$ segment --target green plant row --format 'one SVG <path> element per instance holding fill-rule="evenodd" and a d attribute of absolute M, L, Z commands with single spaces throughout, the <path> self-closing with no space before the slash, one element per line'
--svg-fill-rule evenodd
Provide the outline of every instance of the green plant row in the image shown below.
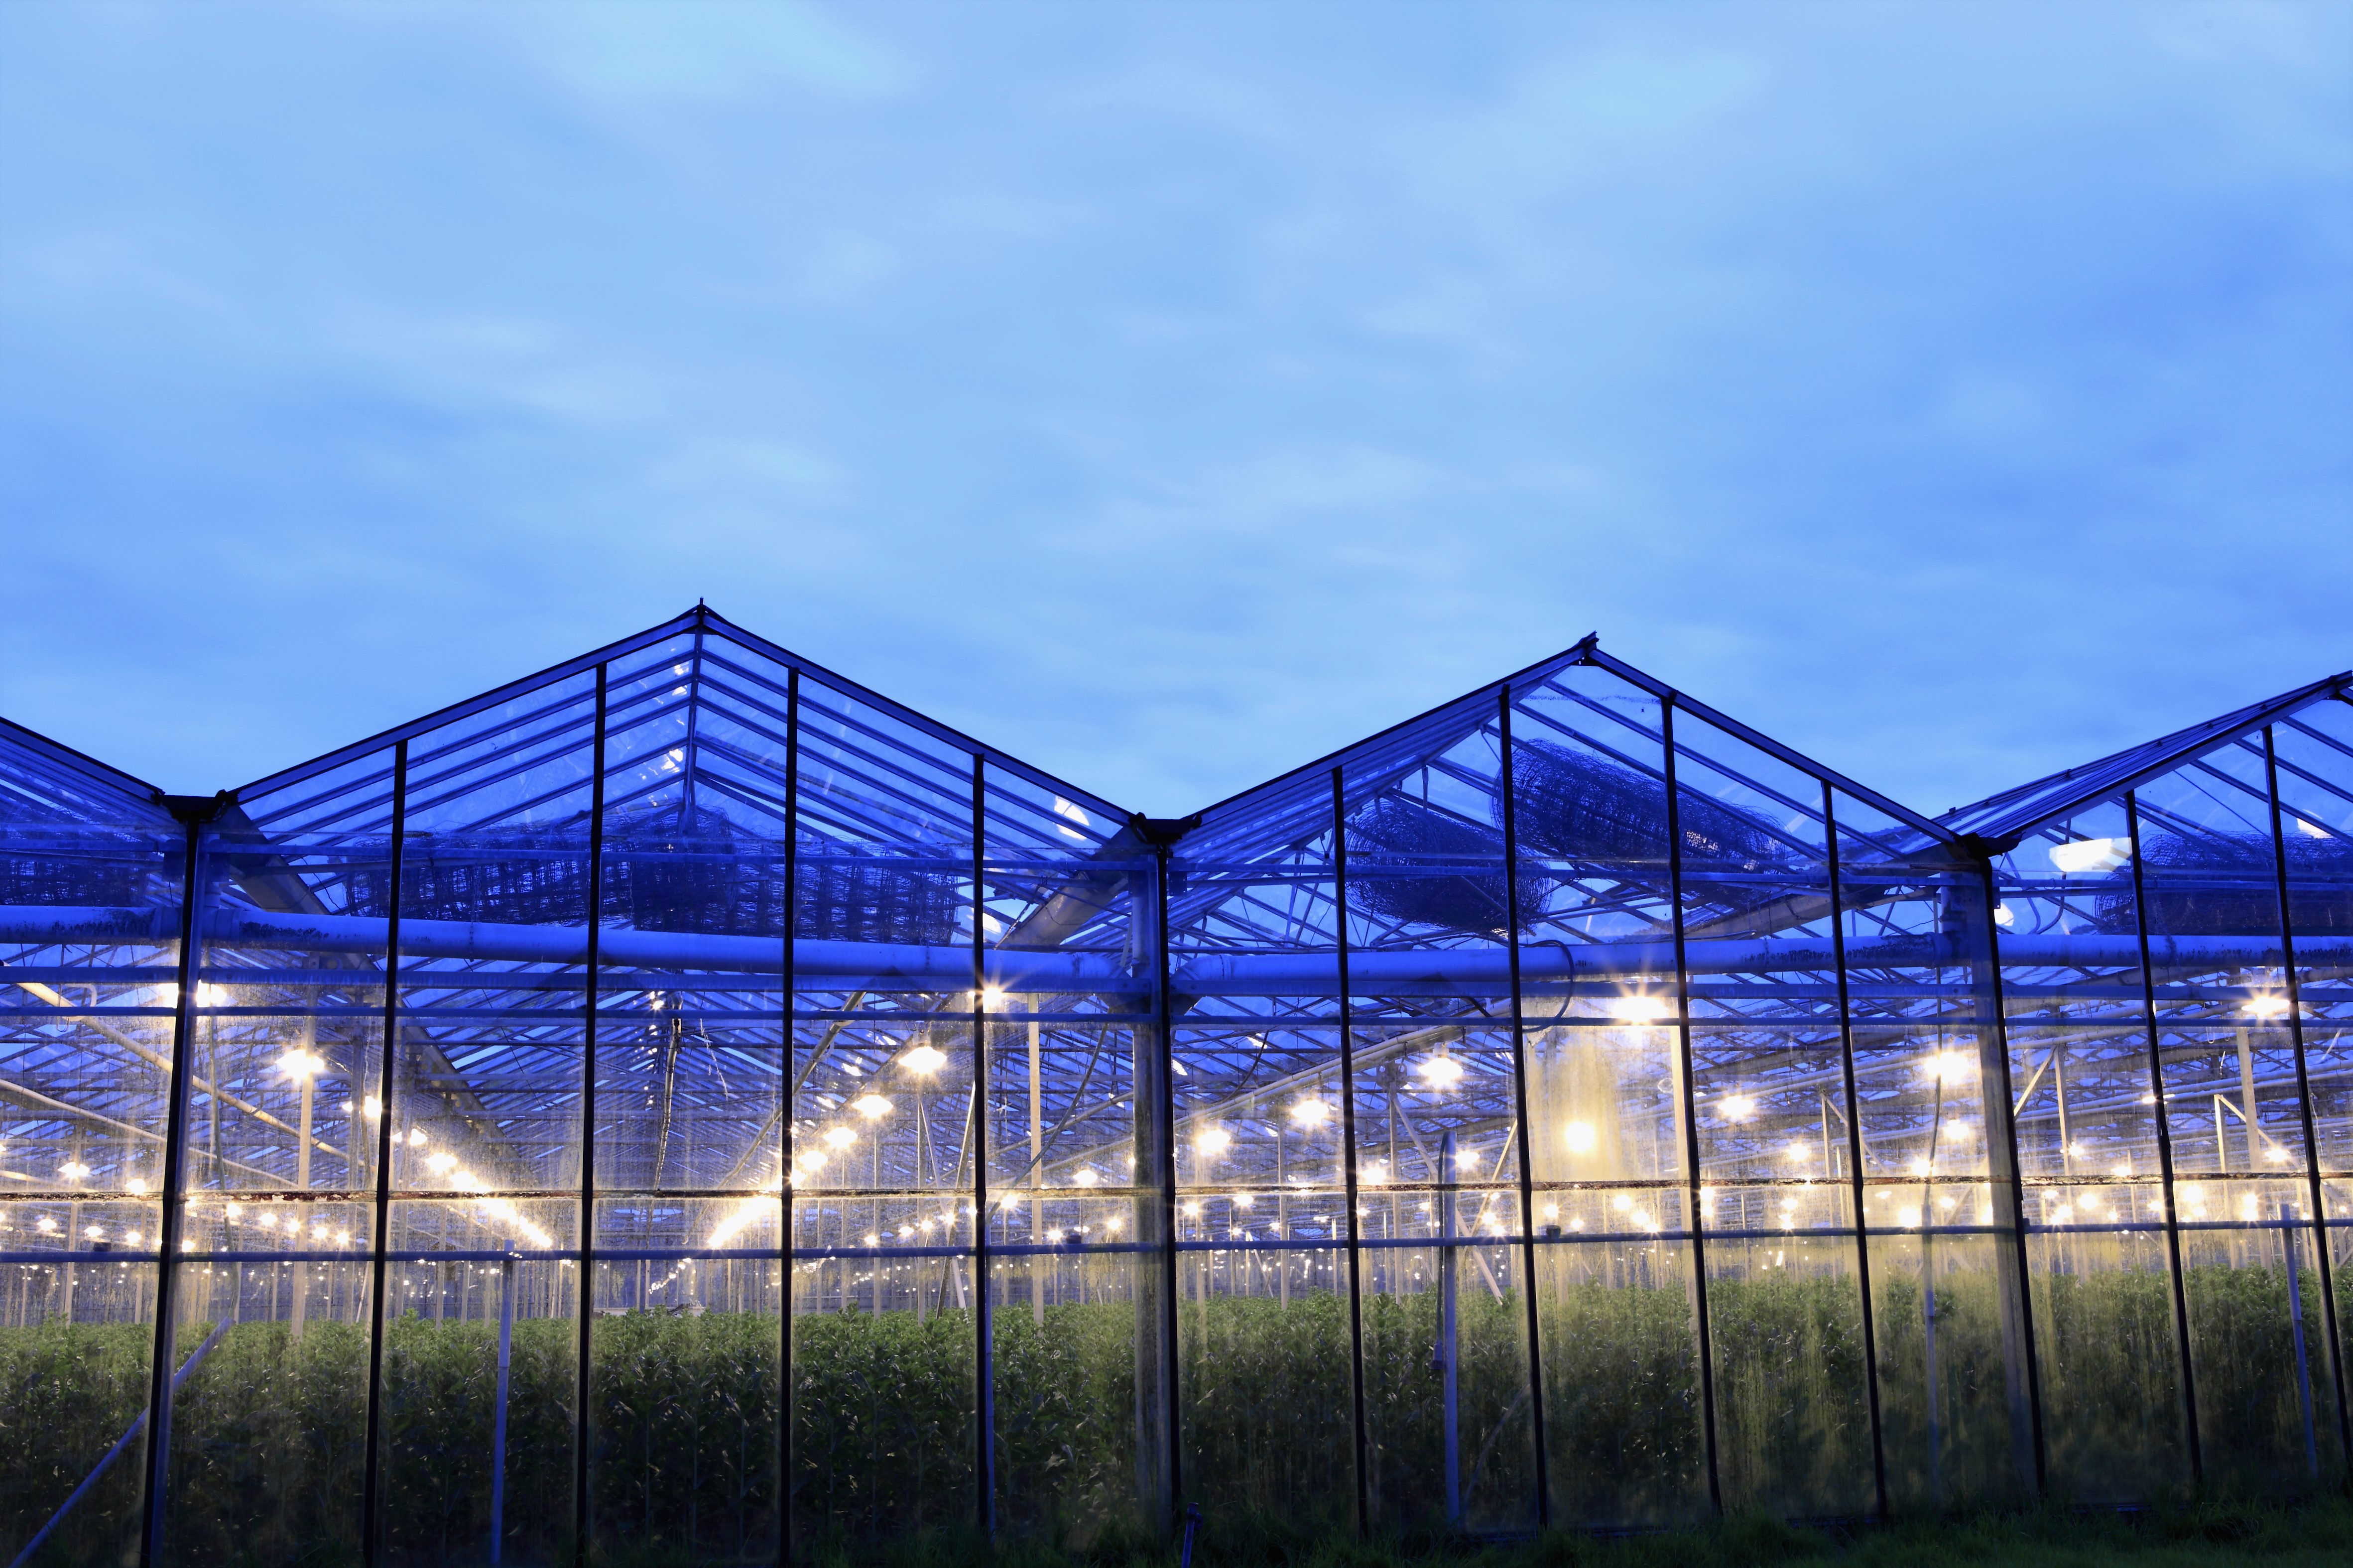
<path fill-rule="evenodd" d="M 600 1558 L 719 1563 L 765 1559 L 778 1535 L 778 1321 L 758 1312 L 599 1318 L 589 1367 L 590 1497 Z M 282 1321 L 233 1326 L 180 1390 L 174 1412 L 169 1559 L 193 1566 L 356 1558 L 368 1415 L 364 1326 L 314 1321 L 297 1340 Z M 976 1360 L 969 1312 L 828 1312 L 796 1319 L 789 1469 L 796 1535 L 806 1555 L 872 1554 L 891 1542 L 968 1527 L 976 1514 Z M 1555 1520 L 1635 1529 L 1694 1523 L 1713 1515 L 1692 1286 L 1554 1279 L 1540 1294 L 1548 1489 Z M 1215 1513 L 1333 1529 L 1352 1515 L 1356 1462 L 1345 1299 L 1305 1290 L 1293 1298 L 1187 1296 L 1177 1303 L 1181 1487 Z M 1861 1300 L 1851 1278 L 1789 1271 L 1709 1281 L 1715 1462 L 1725 1508 L 1785 1517 L 1862 1516 L 1875 1493 Z M 1119 1302 L 995 1312 L 994 1473 L 1000 1531 L 1067 1547 L 1134 1533 L 1139 1389 L 1136 1306 Z M 1876 1284 L 1881 1435 L 1892 1503 L 1933 1510 L 2030 1495 L 2032 1449 L 2019 1334 L 1989 1269 L 1939 1277 L 1933 1360 L 1919 1276 L 1894 1270 Z M 2168 1285 L 2161 1275 L 2118 1271 L 2041 1279 L 2032 1329 L 2052 1488 L 2094 1500 L 2161 1499 L 2188 1480 Z M 383 1542 L 391 1563 L 471 1563 L 489 1557 L 498 1370 L 496 1324 L 405 1317 L 387 1326 L 380 1421 Z M 12 1557 L 145 1406 L 151 1341 L 135 1324 L 0 1329 L 0 1551 Z M 2186 1279 L 2208 1478 L 2275 1491 L 2310 1485 L 2283 1272 L 2196 1268 Z M 1366 1495 L 1382 1529 L 1416 1529 L 1446 1517 L 1449 1464 L 1436 1294 L 1418 1293 L 1363 1302 Z M 1453 1465 L 1463 1525 L 1486 1531 L 1534 1529 L 1537 1481 L 1523 1298 L 1465 1284 L 1456 1326 Z M 510 1564 L 557 1562 L 573 1540 L 577 1328 L 562 1320 L 512 1325 L 500 1555 Z M 142 1458 L 136 1443 L 45 1544 L 42 1563 L 121 1563 L 135 1544 Z M 2322 1477 L 2342 1474 L 2316 1289 L 2305 1279 L 2307 1362 Z M 185 1358 L 212 1328 L 192 1323 L 180 1335 Z"/>

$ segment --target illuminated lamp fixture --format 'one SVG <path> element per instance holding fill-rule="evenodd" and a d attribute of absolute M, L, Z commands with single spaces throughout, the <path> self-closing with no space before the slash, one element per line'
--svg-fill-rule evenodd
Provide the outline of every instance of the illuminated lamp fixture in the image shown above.
<path fill-rule="evenodd" d="M 1719 1109 L 1724 1116 L 1733 1121 L 1745 1121 L 1756 1114 L 1757 1107 L 1754 1098 L 1746 1094 L 1736 1093 L 1724 1097 L 1719 1102 Z"/>
<path fill-rule="evenodd" d="M 1195 1142 L 1197 1152 L 1206 1158 L 1213 1159 L 1222 1156 L 1230 1148 L 1232 1142 L 1231 1134 L 1224 1129 L 1213 1127 L 1199 1134 Z"/>
<path fill-rule="evenodd" d="M 1636 994 L 1605 999 L 1602 1004 L 1602 1011 L 1624 1022 L 1635 1024 L 1655 1024 L 1672 1016 L 1673 1009 L 1669 999 L 1657 995 Z"/>
<path fill-rule="evenodd" d="M 1318 1128 L 1330 1119 L 1332 1112 L 1331 1107 L 1319 1098 L 1310 1096 L 1294 1102 L 1290 1112 L 1293 1121 L 1306 1128 Z"/>
<path fill-rule="evenodd" d="M 870 1121 L 877 1120 L 892 1111 L 893 1108 L 892 1101 L 880 1094 L 869 1093 L 852 1102 L 853 1108 Z"/>
<path fill-rule="evenodd" d="M 1592 1153 L 1598 1145 L 1598 1133 L 1591 1123 L 1581 1121 L 1568 1123 L 1564 1130 L 1564 1143 L 1572 1155 L 1587 1155 Z"/>
<path fill-rule="evenodd" d="M 1459 1083 L 1464 1073 L 1461 1064 L 1450 1057 L 1441 1056 L 1430 1058 L 1421 1063 L 1417 1069 L 1433 1089 L 1442 1091 L 1452 1089 Z"/>
<path fill-rule="evenodd" d="M 945 1066 L 948 1059 L 944 1053 L 929 1045 L 919 1045 L 906 1052 L 900 1060 L 911 1071 L 922 1076 L 929 1076 Z"/>
<path fill-rule="evenodd" d="M 298 1048 L 287 1052 L 279 1058 L 276 1065 L 286 1077 L 298 1083 L 307 1081 L 324 1070 L 326 1064 L 323 1058 L 311 1052 Z"/>
<path fill-rule="evenodd" d="M 839 1126 L 829 1130 L 824 1135 L 824 1142 L 836 1149 L 845 1149 L 856 1141 L 856 1134 L 849 1128 Z"/>

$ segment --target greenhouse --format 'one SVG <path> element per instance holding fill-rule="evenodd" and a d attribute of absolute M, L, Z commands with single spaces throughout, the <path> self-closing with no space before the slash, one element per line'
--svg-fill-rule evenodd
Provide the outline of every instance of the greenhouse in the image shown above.
<path fill-rule="evenodd" d="M 2037 1498 L 2146 1503 L 2204 1485 L 2282 1496 L 2347 1482 L 2344 1264 L 2353 1253 L 2353 677 L 2340 676 L 1938 817 L 1906 809 L 1625 666 L 1592 641 L 1186 819 L 1141 817 L 913 712 L 702 610 L 324 757 L 212 797 L 171 796 L 23 729 L 0 723 L 0 1561 L 30 1564 L 765 1563 L 865 1556 L 926 1531 L 1084 1542 L 1260 1515 L 1353 1529 L 1659 1528 L 1731 1510 L 1852 1518 Z"/>

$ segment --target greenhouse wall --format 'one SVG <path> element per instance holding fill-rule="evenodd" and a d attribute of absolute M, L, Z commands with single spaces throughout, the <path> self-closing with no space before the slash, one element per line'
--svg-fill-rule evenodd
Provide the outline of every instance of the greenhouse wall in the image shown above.
<path fill-rule="evenodd" d="M 1135 816 L 701 611 L 317 761 L 211 797 L 173 797 L 22 729 L 0 726 L 0 1536 L 9 1564 L 750 1563 L 870 1555 L 913 1536 L 982 1531 L 1065 1545 L 1261 1519 L 1366 1531 L 1670 1528 L 1735 1510 L 1846 1519 L 2031 1500 L 2145 1504 L 2210 1487 L 2284 1497 L 2347 1484 L 2344 1266 L 2353 1243 L 2353 679 L 2343 676 L 1934 819 L 1907 810 L 1583 645 L 1187 819 Z"/>

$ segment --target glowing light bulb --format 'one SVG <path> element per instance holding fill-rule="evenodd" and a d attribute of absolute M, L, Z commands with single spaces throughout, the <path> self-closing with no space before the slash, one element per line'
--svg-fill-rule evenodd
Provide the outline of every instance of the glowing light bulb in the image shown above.
<path fill-rule="evenodd" d="M 58 1168 L 60 1175 L 69 1182 L 79 1182 L 90 1176 L 91 1173 L 90 1168 L 78 1161 L 69 1161 Z"/>
<path fill-rule="evenodd" d="M 287 1052 L 280 1057 L 276 1064 L 282 1074 L 297 1083 L 308 1081 L 325 1069 L 326 1064 L 323 1058 L 312 1052 L 298 1048 Z"/>
<path fill-rule="evenodd" d="M 1449 1057 L 1435 1057 L 1421 1063 L 1417 1070 L 1433 1088 L 1441 1090 L 1450 1089 L 1459 1083 L 1464 1073 L 1461 1064 Z"/>
<path fill-rule="evenodd" d="M 1793 1163 L 1803 1162 L 1807 1157 L 1807 1151 L 1802 1144 L 1792 1142 L 1786 1147 L 1785 1157 Z"/>
<path fill-rule="evenodd" d="M 2249 997 L 2245 1008 L 2250 1015 L 2259 1017 L 2277 1017 L 2284 1016 L 2290 1009 L 2290 998 L 2279 994 L 2265 994 Z"/>
<path fill-rule="evenodd" d="M 1183 1214 L 1188 1217 L 1198 1217 L 1201 1212 L 1201 1203 L 1198 1200 L 1192 1200 L 1186 1203 L 1183 1207 Z"/>
<path fill-rule="evenodd" d="M 94 1241 L 104 1240 L 105 1233 L 101 1226 L 92 1225 L 86 1227 L 84 1233 L 86 1238 Z"/>
<path fill-rule="evenodd" d="M 422 1128 L 416 1128 L 409 1133 L 407 1141 L 411 1147 L 422 1146 L 428 1142 L 427 1135 Z"/>
<path fill-rule="evenodd" d="M 838 1126 L 828 1131 L 823 1136 L 826 1143 L 835 1149 L 845 1149 L 856 1142 L 856 1134 L 849 1128 Z"/>
<path fill-rule="evenodd" d="M 1757 1101 L 1749 1095 L 1735 1093 L 1723 1098 L 1719 1102 L 1719 1108 L 1725 1117 L 1736 1122 L 1745 1121 L 1755 1115 L 1757 1109 Z"/>
<path fill-rule="evenodd" d="M 1604 999 L 1600 1005 L 1605 1014 L 1631 1024 L 1653 1024 L 1672 1016 L 1673 1008 L 1670 999 L 1651 994 L 1630 994 Z"/>
<path fill-rule="evenodd" d="M 1633 1201 L 1630 1195 L 1622 1193 L 1613 1195 L 1610 1205 L 1617 1212 L 1623 1213 L 1630 1211 L 1633 1205 Z"/>
<path fill-rule="evenodd" d="M 1091 1187 L 1096 1184 L 1099 1179 L 1097 1174 L 1092 1169 L 1081 1169 L 1074 1177 L 1076 1184 L 1082 1187 Z"/>
<path fill-rule="evenodd" d="M 1921 1222 L 1921 1209 L 1915 1207 L 1907 1207 L 1899 1211 L 1897 1217 L 1899 1226 L 1907 1228 L 1917 1227 Z"/>
<path fill-rule="evenodd" d="M 1329 1120 L 1332 1113 L 1331 1107 L 1320 1099 L 1311 1096 L 1294 1102 L 1289 1112 L 1293 1121 L 1306 1128 L 1319 1127 Z"/>
<path fill-rule="evenodd" d="M 380 1119 L 382 1114 L 382 1105 L 378 1097 L 372 1095 L 364 1097 L 363 1110 L 365 1117 L 372 1121 Z"/>
<path fill-rule="evenodd" d="M 1592 1153 L 1599 1143 L 1596 1129 L 1588 1122 L 1578 1121 L 1570 1123 L 1564 1129 L 1564 1142 L 1569 1152 L 1575 1155 L 1584 1155 Z"/>
<path fill-rule="evenodd" d="M 869 1120 L 877 1120 L 892 1111 L 893 1108 L 892 1101 L 880 1094 L 869 1093 L 853 1101 L 853 1108 Z"/>
<path fill-rule="evenodd" d="M 446 1173 L 456 1166 L 458 1162 L 455 1156 L 444 1151 L 437 1151 L 427 1157 L 425 1162 L 427 1169 L 437 1174 Z"/>
<path fill-rule="evenodd" d="M 1912 1174 L 1924 1177 L 1929 1174 L 1931 1170 L 1930 1161 L 1925 1156 L 1914 1158 L 1910 1164 L 1909 1169 Z"/>
<path fill-rule="evenodd" d="M 981 1004 L 984 1009 L 994 1010 L 1002 1008 L 1006 1001 L 1007 994 L 1001 987 L 994 985 L 986 985 L 981 992 Z"/>
<path fill-rule="evenodd" d="M 1217 1158 L 1221 1156 L 1230 1148 L 1232 1141 L 1230 1133 L 1222 1128 L 1210 1128 L 1198 1136 L 1195 1142 L 1196 1152 L 1207 1158 Z"/>
<path fill-rule="evenodd" d="M 944 1053 L 929 1045 L 919 1045 L 906 1052 L 901 1058 L 902 1064 L 911 1071 L 922 1076 L 929 1076 L 945 1066 L 948 1059 Z"/>

